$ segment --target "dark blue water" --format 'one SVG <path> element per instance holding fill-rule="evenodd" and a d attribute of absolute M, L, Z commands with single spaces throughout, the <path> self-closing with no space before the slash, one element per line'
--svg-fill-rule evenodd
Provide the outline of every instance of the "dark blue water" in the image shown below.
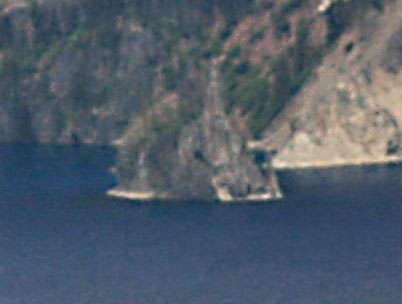
<path fill-rule="evenodd" d="M 381 166 L 308 171 L 282 172 L 279 178 L 287 198 L 280 202 L 227 205 L 195 202 L 181 203 L 135 203 L 109 199 L 104 196 L 104 191 L 115 184 L 107 169 L 112 165 L 113 151 L 100 148 L 76 148 L 12 146 L 0 146 L 0 304 L 77 304 L 82 303 L 119 304 L 198 303 L 202 304 L 307 303 L 360 303 L 402 304 L 402 166 Z"/>

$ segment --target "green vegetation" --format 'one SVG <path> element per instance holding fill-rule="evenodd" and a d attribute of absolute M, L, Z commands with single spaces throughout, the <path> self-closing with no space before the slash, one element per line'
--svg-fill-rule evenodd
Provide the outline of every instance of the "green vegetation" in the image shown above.
<path fill-rule="evenodd" d="M 203 51 L 202 49 L 202 58 L 205 59 L 209 59 L 214 57 L 220 54 L 222 49 L 223 44 L 221 40 L 219 39 L 215 39 L 211 41 Z"/>
<path fill-rule="evenodd" d="M 293 59 L 290 65 L 292 66 L 291 81 L 291 85 L 290 85 L 292 94 L 294 94 L 300 89 L 304 82 L 311 73 L 316 65 L 320 62 L 322 54 L 322 50 L 314 48 L 310 39 L 310 20 L 302 19 L 297 23 L 296 40 L 294 45 L 289 51 L 289 56 Z"/>
<path fill-rule="evenodd" d="M 265 34 L 265 29 L 260 29 L 260 30 L 254 33 L 249 40 L 249 44 L 250 42 L 251 44 L 259 40 L 262 40 L 264 38 Z"/>
<path fill-rule="evenodd" d="M 307 1 L 305 0 L 289 0 L 280 4 L 280 11 L 282 15 L 288 15 L 290 14 L 297 9 L 304 5 Z"/>
<path fill-rule="evenodd" d="M 262 73 L 260 69 L 244 60 L 237 64 L 232 63 L 233 56 L 227 56 L 221 67 L 224 76 L 226 107 L 226 111 L 230 113 L 236 108 L 240 108 L 243 114 L 248 116 L 248 126 L 250 130 L 255 137 L 259 137 L 263 131 L 277 114 L 281 111 L 287 101 L 291 99 L 300 89 L 319 61 L 321 56 L 320 50 L 313 47 L 310 38 L 310 21 L 302 19 L 297 23 L 296 42 L 270 62 L 270 74 Z"/>
<path fill-rule="evenodd" d="M 253 12 L 251 10 L 255 1 L 256 0 L 245 0 L 229 1 L 225 0 L 207 1 L 203 0 L 206 2 L 211 2 L 212 6 L 216 4 L 225 17 L 226 23 L 230 28 L 237 24 L 238 20 L 245 14 Z"/>
<path fill-rule="evenodd" d="M 225 86 L 226 112 L 231 112 L 234 108 L 239 107 L 242 109 L 243 113 L 251 114 L 248 119 L 249 125 L 253 133 L 258 133 L 259 130 L 254 130 L 253 126 L 255 125 L 258 113 L 262 106 L 266 104 L 269 93 L 270 85 L 266 76 L 260 74 L 259 68 L 251 67 L 247 61 L 234 66 L 228 62 L 224 62 L 222 66 Z"/>
<path fill-rule="evenodd" d="M 30 112 L 28 106 L 25 102 L 23 94 L 26 92 L 27 88 L 26 80 L 35 72 L 35 68 L 32 64 L 31 60 L 23 57 L 25 51 L 16 49 L 18 50 L 5 50 L 0 66 L 0 91 L 3 93 L 2 98 L 2 103 L 8 103 L 8 111 L 9 109 L 13 121 L 11 127 L 15 133 L 17 140 L 25 142 L 29 142 L 34 140 L 34 133 L 32 129 Z"/>
<path fill-rule="evenodd" d="M 180 66 L 176 67 L 175 67 L 173 63 L 169 62 L 165 63 L 162 67 L 162 73 L 164 76 L 166 89 L 172 91 L 176 90 L 181 81 L 185 75 L 187 66 L 185 62 L 181 59 L 178 65 Z"/>
<path fill-rule="evenodd" d="M 132 180 L 136 174 L 138 158 L 142 150 L 146 151 L 153 169 L 153 176 L 158 187 L 162 189 L 163 176 L 168 173 L 160 170 L 166 167 L 166 159 L 167 151 L 173 147 L 174 141 L 176 139 L 180 129 L 180 120 L 177 112 L 172 108 L 166 107 L 162 113 L 153 113 L 144 119 L 141 126 L 133 126 L 131 131 L 126 139 L 125 144 L 119 151 L 118 159 L 119 169 L 119 173 L 122 180 Z"/>
<path fill-rule="evenodd" d="M 100 27 L 101 32 L 108 29 L 113 29 L 115 24 L 116 18 L 120 13 L 126 9 L 129 2 L 122 0 L 104 0 L 100 1 L 90 0 L 80 0 L 79 4 L 81 9 L 85 12 L 85 18 L 84 22 L 87 26 L 92 27 Z"/>
<path fill-rule="evenodd" d="M 221 32 L 220 37 L 221 40 L 226 40 L 232 33 L 232 28 L 228 27 L 226 29 Z"/>
<path fill-rule="evenodd" d="M 268 89 L 269 85 L 267 80 L 259 75 L 258 69 L 254 68 L 248 68 L 248 63 L 243 63 L 225 70 L 224 75 L 226 87 L 225 93 L 227 102 L 226 105 L 226 111 L 228 112 L 232 111 L 234 107 L 239 106 L 246 112 L 254 109 L 256 104 L 266 99 L 268 95 Z"/>
<path fill-rule="evenodd" d="M 329 44 L 334 43 L 337 39 L 353 22 L 356 17 L 363 16 L 367 10 L 372 7 L 381 11 L 383 7 L 382 0 L 352 0 L 348 1 L 337 1 L 332 4 L 326 13 L 328 17 L 327 19 L 328 25 L 328 30 L 327 39 Z"/>
<path fill-rule="evenodd" d="M 62 34 L 57 23 L 57 14 L 55 10 L 50 9 L 46 9 L 42 7 L 35 1 L 30 1 L 30 16 L 32 20 L 33 26 L 36 30 L 35 37 L 35 43 L 39 43 L 44 45 L 44 46 L 48 47 L 53 40 L 61 36 Z"/>
<path fill-rule="evenodd" d="M 92 30 L 86 26 L 82 25 L 80 25 L 72 32 L 69 38 L 69 39 L 77 45 L 81 45 L 81 46 L 85 47 L 90 39 L 91 38 Z"/>
<path fill-rule="evenodd" d="M 230 58 L 236 58 L 240 56 L 241 54 L 241 45 L 239 43 L 235 43 L 228 49 L 227 53 L 227 57 Z"/>
<path fill-rule="evenodd" d="M 352 42 L 347 43 L 344 48 L 344 52 L 347 53 L 349 53 L 353 50 L 354 46 L 354 42 L 350 41 Z"/>
<path fill-rule="evenodd" d="M 119 175 L 122 180 L 131 180 L 136 176 L 138 158 L 142 150 L 145 151 L 147 156 L 146 161 L 151 172 L 152 177 L 153 187 L 163 190 L 169 187 L 170 180 L 169 176 L 170 172 L 171 152 L 177 148 L 178 138 L 183 127 L 194 119 L 199 116 L 202 108 L 202 101 L 197 99 L 197 90 L 190 92 L 190 87 L 188 92 L 183 94 L 185 99 L 179 101 L 177 108 L 173 106 L 164 106 L 162 111 L 153 113 L 147 116 L 143 121 L 143 125 L 139 125 L 138 121 L 134 122 L 138 125 L 134 125 L 129 132 L 124 145 L 119 151 L 118 157 Z"/>
<path fill-rule="evenodd" d="M 32 1 L 29 9 L 33 30 L 32 42 L 26 36 L 13 34 L 13 26 L 7 18 L 2 19 L 0 25 L 0 45 L 5 55 L 1 63 L 0 80 L 7 99 L 21 103 L 26 83 L 32 83 L 40 61 L 49 65 L 53 62 L 51 54 L 57 42 L 58 48 L 66 50 L 66 56 L 74 57 L 74 72 L 64 77 L 72 77 L 71 88 L 64 104 L 54 106 L 55 129 L 61 131 L 72 117 L 87 112 L 93 107 L 117 97 L 122 87 L 116 79 L 96 81 L 94 73 L 107 74 L 116 70 L 112 63 L 100 68 L 89 59 L 95 58 L 99 61 L 108 56 L 116 58 L 116 67 L 121 59 L 116 51 L 120 44 L 124 27 L 128 24 L 138 27 L 132 39 L 144 44 L 139 47 L 157 53 L 146 58 L 139 56 L 138 62 L 143 60 L 144 76 L 140 83 L 146 85 L 154 75 L 162 75 L 165 87 L 161 94 L 174 91 L 179 97 L 178 108 L 168 108 L 161 114 L 153 114 L 141 130 L 132 135 L 127 146 L 121 151 L 122 175 L 133 176 L 139 152 L 148 149 L 155 170 L 165 162 L 169 161 L 161 146 L 169 148 L 176 146 L 181 128 L 200 115 L 202 107 L 202 88 L 194 78 L 201 82 L 204 63 L 222 54 L 223 43 L 232 33 L 241 18 L 252 11 L 255 0 L 193 0 L 190 5 L 188 0 L 163 1 L 135 0 L 82 0 L 77 1 L 57 1 L 51 5 L 44 5 L 37 1 Z M 226 52 L 226 58 L 221 67 L 224 78 L 225 106 L 227 113 L 239 108 L 247 118 L 248 127 L 257 138 L 289 100 L 299 91 L 320 60 L 323 50 L 314 47 L 310 40 L 310 21 L 302 19 L 293 30 L 290 26 L 289 17 L 309 0 L 287 0 L 280 3 L 272 12 L 272 20 L 277 37 L 292 33 L 296 36 L 294 42 L 277 57 L 268 59 L 258 67 L 248 61 L 251 45 L 265 37 L 265 27 L 256 27 L 247 44 L 234 43 Z M 326 13 L 328 22 L 328 44 L 332 43 L 368 8 L 382 9 L 382 0 L 352 0 L 334 2 Z M 148 91 L 142 88 L 131 96 L 140 99 L 136 115 L 150 113 L 155 101 L 150 99 L 153 83 Z M 209 31 L 215 19 L 213 12 L 216 7 L 223 16 L 225 24 L 221 32 L 212 38 Z M 354 46 L 352 41 L 344 47 L 345 53 L 351 52 Z M 160 172 L 161 179 L 156 182 L 163 186 L 167 172 Z M 18 113 L 26 113 L 26 108 L 21 106 Z M 135 107 L 127 101 L 123 108 Z M 194 156 L 200 161 L 204 161 L 200 153 Z M 71 107 L 71 113 L 62 112 Z M 44 84 L 43 92 L 49 89 Z"/>
<path fill-rule="evenodd" d="M 377 10 L 382 11 L 383 9 L 383 5 L 382 0 L 370 0 L 371 3 Z"/>
<path fill-rule="evenodd" d="M 66 118 L 64 113 L 60 107 L 61 106 L 55 106 L 52 112 L 51 121 L 51 127 L 52 131 L 56 134 L 59 134 L 65 129 L 66 125 Z"/>
<path fill-rule="evenodd" d="M 279 39 L 283 34 L 288 33 L 291 31 L 290 22 L 289 24 L 288 16 L 295 10 L 303 6 L 307 1 L 308 0 L 288 0 L 285 2 L 281 3 L 278 9 L 274 10 L 271 14 L 271 19 L 273 23 L 275 32 L 275 34 Z"/>
<path fill-rule="evenodd" d="M 151 28 L 153 34 L 166 51 L 164 54 L 159 55 L 159 61 L 167 90 L 178 92 L 180 101 L 177 108 L 168 107 L 158 114 L 153 114 L 145 120 L 145 125 L 137 129 L 133 129 L 129 136 L 127 144 L 119 151 L 119 170 L 122 180 L 131 180 L 135 177 L 137 163 L 140 151 L 146 151 L 147 161 L 153 177 L 153 186 L 159 189 L 163 189 L 169 186 L 170 165 L 168 165 L 171 160 L 169 151 L 176 148 L 179 134 L 183 127 L 199 116 L 203 107 L 202 96 L 202 87 L 193 81 L 188 79 L 188 67 L 193 61 L 196 67 L 200 60 L 208 60 L 221 54 L 224 40 L 229 37 L 237 21 L 247 10 L 254 0 L 227 1 L 221 0 L 213 1 L 195 0 L 192 11 L 179 13 L 177 20 L 172 21 L 168 19 L 157 25 L 153 20 L 158 18 L 152 17 L 163 11 L 163 5 L 156 11 L 151 7 L 150 1 L 139 0 L 133 4 L 136 18 L 145 28 Z M 210 39 L 205 31 L 211 24 L 211 15 L 214 5 L 218 5 L 225 18 L 226 24 L 225 30 L 215 39 Z M 184 39 L 192 41 L 193 49 L 186 53 L 181 52 L 179 42 Z M 241 45 L 234 45 L 228 52 L 229 57 L 234 58 L 241 56 Z M 237 93 L 243 95 L 244 102 L 254 100 L 253 96 L 246 96 L 252 91 L 247 91 L 246 84 Z M 239 75 L 248 73 L 248 65 L 244 64 L 237 67 L 236 71 Z M 182 0 L 177 0 L 177 10 L 185 10 L 187 6 Z M 260 89 L 265 90 L 265 86 L 257 83 L 253 86 L 257 88 L 257 94 L 262 94 Z M 201 153 L 196 153 L 195 157 L 201 162 L 206 161 Z M 172 54 L 179 54 L 178 63 L 171 59 Z M 194 9 L 199 6 L 200 10 Z"/>
<path fill-rule="evenodd" d="M 334 42 L 344 31 L 351 23 L 351 18 L 354 13 L 351 9 L 350 4 L 343 1 L 339 1 L 331 5 L 327 12 L 328 18 L 328 30 L 327 39 L 329 43 Z"/>
<path fill-rule="evenodd" d="M 223 0 L 194 0 L 190 8 L 185 0 L 179 0 L 174 3 L 161 2 L 157 11 L 151 1 L 139 0 L 134 3 L 131 11 L 136 21 L 151 32 L 157 42 L 159 48 L 163 48 L 164 52 L 158 54 L 158 62 L 154 65 L 161 70 L 164 80 L 166 90 L 178 93 L 179 97 L 178 107 L 168 107 L 158 114 L 154 113 L 144 122 L 144 126 L 132 129 L 126 141 L 126 145 L 120 149 L 118 158 L 120 176 L 122 180 L 132 180 L 136 174 L 138 157 L 141 151 L 146 151 L 148 167 L 152 172 L 154 187 L 161 189 L 169 187 L 170 162 L 171 150 L 176 148 L 180 132 L 183 127 L 199 116 L 203 108 L 202 93 L 202 86 L 189 78 L 190 67 L 196 68 L 198 72 L 202 73 L 201 61 L 210 59 L 222 54 L 223 41 L 228 38 L 237 22 L 248 10 L 254 0 L 227 1 Z M 211 39 L 207 29 L 212 25 L 213 17 L 212 12 L 216 4 L 225 18 L 225 28 L 216 39 Z M 240 57 L 242 51 L 240 45 L 235 45 L 228 51 L 229 57 L 234 58 Z M 172 6 L 176 11 L 171 20 L 165 12 L 172 10 Z M 201 162 L 206 161 L 201 153 L 196 153 L 195 157 Z M 191 49 L 183 50 L 180 46 L 184 44 L 191 45 Z M 244 66 L 236 72 L 243 74 L 248 67 Z M 163 19 L 158 16 L 163 12 Z M 244 96 L 247 90 L 243 87 Z"/>
<path fill-rule="evenodd" d="M 282 16 L 281 14 L 277 12 L 273 12 L 271 15 L 271 19 L 273 23 L 274 27 L 275 34 L 277 38 L 279 38 L 285 33 L 286 33 L 290 32 L 291 28 L 290 29 L 290 24 L 286 16 Z"/>
<path fill-rule="evenodd" d="M 96 97 L 94 93 L 90 89 L 90 76 L 86 70 L 84 65 L 77 68 L 74 74 L 72 81 L 72 86 L 70 92 L 70 96 L 74 112 L 78 114 L 79 113 L 86 113 L 94 105 L 96 101 Z"/>

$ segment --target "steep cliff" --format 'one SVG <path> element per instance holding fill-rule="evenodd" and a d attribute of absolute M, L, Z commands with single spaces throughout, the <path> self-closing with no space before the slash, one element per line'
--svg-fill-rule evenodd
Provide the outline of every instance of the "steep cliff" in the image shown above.
<path fill-rule="evenodd" d="M 124 182 L 116 189 L 109 191 L 111 195 L 135 198 L 165 198 L 186 199 L 190 198 L 205 199 L 217 198 L 222 201 L 251 200 L 261 200 L 281 197 L 275 174 L 270 167 L 270 160 L 265 158 L 265 152 L 260 151 L 255 153 L 247 151 L 245 141 L 225 115 L 217 62 L 213 61 L 210 68 L 210 80 L 205 90 L 204 107 L 198 118 L 186 125 L 179 131 L 177 143 L 170 143 L 165 139 L 172 134 L 163 134 L 167 129 L 159 131 L 162 135 L 153 139 L 145 135 L 143 147 L 137 155 L 134 173 L 131 178 L 122 178 Z M 142 132 L 143 126 L 131 129 L 128 136 Z M 135 149 L 130 147 L 125 153 L 132 156 L 133 150 L 138 148 L 139 143 L 136 139 Z M 154 113 L 158 118 L 158 123 L 166 118 Z M 178 105 L 174 103 L 165 106 L 175 109 Z M 127 166 L 123 165 L 119 172 L 123 174 Z M 258 153 L 262 154 L 259 161 L 254 161 Z M 163 116 L 170 110 L 162 108 Z M 123 142 L 130 142 L 131 138 L 124 138 Z M 169 128 L 169 126 L 162 123 L 162 128 Z M 174 117 L 174 122 L 179 118 Z M 121 159 L 127 159 L 126 155 Z"/>
<path fill-rule="evenodd" d="M 277 198 L 280 194 L 273 168 L 338 165 L 400 160 L 402 156 L 402 109 L 398 102 L 401 98 L 402 34 L 402 0 L 351 0 L 347 1 L 279 0 L 192 0 L 165 1 L 161 0 L 77 0 L 69 1 L 47 0 L 1 0 L 0 8 L 0 141 L 14 141 L 70 144 L 81 143 L 116 145 L 118 152 L 115 171 L 120 186 L 110 194 L 139 198 L 188 198 L 232 200 L 245 200 Z"/>
<path fill-rule="evenodd" d="M 397 1 L 389 4 L 381 15 L 373 12 L 348 31 L 339 39 L 338 43 L 324 59 L 315 74 L 288 106 L 276 119 L 266 131 L 262 141 L 249 141 L 249 147 L 276 151 L 273 160 L 273 166 L 278 168 L 324 166 L 400 161 L 402 154 L 402 109 L 400 105 L 402 98 L 401 82 L 402 28 L 402 2 Z"/>
<path fill-rule="evenodd" d="M 20 1 L 9 1 L 2 10 L 1 21 L 1 54 L 2 60 L 0 113 L 2 117 L 0 129 L 0 140 L 5 141 L 32 141 L 65 143 L 77 141 L 82 142 L 108 144 L 121 135 L 132 115 L 140 110 L 152 94 L 157 74 L 151 63 L 156 59 L 159 47 L 152 36 L 138 28 L 132 20 L 123 21 L 119 1 L 105 1 L 97 7 L 92 7 L 90 1 L 44 1 L 40 2 Z"/>

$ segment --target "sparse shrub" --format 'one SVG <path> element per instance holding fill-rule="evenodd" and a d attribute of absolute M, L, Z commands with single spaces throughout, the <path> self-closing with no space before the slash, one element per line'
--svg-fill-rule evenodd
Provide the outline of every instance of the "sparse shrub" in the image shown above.
<path fill-rule="evenodd" d="M 199 161 L 203 163 L 207 163 L 207 162 L 204 156 L 202 151 L 200 150 L 196 150 L 194 153 L 194 158 Z"/>
<path fill-rule="evenodd" d="M 383 11 L 383 5 L 382 0 L 371 0 L 373 6 L 380 11 Z"/>
<path fill-rule="evenodd" d="M 271 15 L 271 19 L 274 26 L 274 31 L 277 38 L 279 38 L 283 35 L 282 34 L 290 32 L 291 28 L 287 16 L 284 16 L 279 13 L 275 12 L 272 12 Z"/>
<path fill-rule="evenodd" d="M 165 88 L 172 91 L 175 90 L 182 80 L 185 74 L 187 66 L 185 62 L 182 60 L 180 60 L 177 68 L 170 62 L 166 63 L 162 68 L 162 72 L 164 76 L 165 80 Z"/>
<path fill-rule="evenodd" d="M 351 23 L 351 15 L 354 13 L 351 11 L 351 7 L 348 7 L 350 4 L 343 1 L 337 1 L 330 6 L 326 13 L 328 17 L 327 19 L 328 25 L 328 30 L 327 39 L 329 43 L 333 43 L 344 31 Z"/>
<path fill-rule="evenodd" d="M 179 81 L 177 73 L 177 71 L 173 66 L 172 64 L 167 64 L 162 68 L 162 72 L 164 76 L 165 82 L 165 87 L 169 90 L 175 90 L 177 86 L 178 81 Z"/>
<path fill-rule="evenodd" d="M 239 64 L 235 66 L 235 72 L 238 74 L 243 75 L 247 73 L 250 69 L 250 63 L 248 61 L 244 61 Z"/>
<path fill-rule="evenodd" d="M 232 28 L 228 27 L 227 26 L 223 32 L 222 30 L 222 33 L 220 35 L 220 39 L 225 40 L 229 37 L 231 36 L 232 32 Z"/>
<path fill-rule="evenodd" d="M 225 95 L 226 102 L 225 107 L 226 112 L 230 112 L 236 107 L 241 108 L 244 114 L 249 114 L 249 118 L 248 121 L 249 127 L 256 124 L 256 113 L 266 106 L 265 105 L 269 96 L 270 85 L 267 77 L 260 75 L 259 69 L 250 66 L 249 62 L 244 62 L 238 65 L 234 66 L 227 62 L 224 62 L 221 67 L 224 73 Z"/>
<path fill-rule="evenodd" d="M 213 58 L 221 53 L 221 51 L 223 44 L 221 40 L 220 39 L 216 39 L 212 41 L 211 42 L 208 46 L 203 52 L 202 54 L 202 58 L 207 59 Z"/>
<path fill-rule="evenodd" d="M 78 26 L 71 34 L 70 39 L 74 41 L 83 43 L 87 43 L 89 38 L 91 34 L 91 29 L 86 26 Z"/>
<path fill-rule="evenodd" d="M 283 2 L 280 6 L 280 11 L 281 15 L 285 16 L 290 14 L 291 13 L 295 10 L 301 7 L 307 1 L 305 0 L 289 0 L 285 2 Z"/>
<path fill-rule="evenodd" d="M 321 51 L 313 47 L 309 37 L 310 33 L 310 21 L 301 18 L 297 26 L 296 39 L 295 43 L 271 61 L 271 71 L 272 85 L 268 80 L 268 76 L 261 74 L 258 68 L 252 66 L 246 61 L 234 66 L 231 62 L 229 57 L 222 63 L 221 67 L 224 74 L 225 86 L 226 111 L 230 112 L 235 108 L 241 108 L 244 114 L 248 115 L 247 124 L 254 137 L 259 137 L 263 131 L 293 96 L 297 93 L 313 70 L 315 66 L 319 61 Z"/>
<path fill-rule="evenodd" d="M 260 29 L 260 30 L 254 33 L 249 40 L 249 43 L 253 43 L 259 40 L 262 40 L 263 39 L 265 35 L 265 31 L 264 29 Z"/>
<path fill-rule="evenodd" d="M 338 1 L 334 2 L 326 12 L 327 16 L 328 29 L 327 40 L 329 44 L 331 44 L 336 41 L 339 36 L 351 25 L 356 17 L 360 16 L 364 16 L 365 12 L 372 6 L 378 10 L 382 11 L 383 5 L 381 0 L 351 0 L 349 1 Z"/>
<path fill-rule="evenodd" d="M 344 48 L 344 52 L 347 53 L 349 53 L 353 50 L 354 46 L 354 42 L 350 41 L 352 42 L 347 43 Z"/>
<path fill-rule="evenodd" d="M 275 35 L 279 38 L 283 35 L 281 34 L 287 33 L 291 31 L 291 27 L 289 22 L 288 17 L 293 11 L 303 6 L 306 1 L 307 0 L 289 0 L 287 1 L 282 3 L 279 7 L 280 8 L 276 10 L 271 13 L 271 19 L 273 23 L 275 32 Z"/>
<path fill-rule="evenodd" d="M 235 58 L 240 56 L 241 52 L 241 48 L 240 44 L 236 43 L 229 48 L 227 52 L 227 56 L 230 58 Z"/>
<path fill-rule="evenodd" d="M 45 6 L 41 6 L 37 1 L 31 1 L 29 7 L 30 16 L 32 21 L 32 24 L 35 30 L 35 43 L 40 43 L 48 47 L 51 42 L 56 38 L 61 37 L 62 34 L 58 24 L 57 18 L 58 18 L 56 10 L 49 8 Z"/>

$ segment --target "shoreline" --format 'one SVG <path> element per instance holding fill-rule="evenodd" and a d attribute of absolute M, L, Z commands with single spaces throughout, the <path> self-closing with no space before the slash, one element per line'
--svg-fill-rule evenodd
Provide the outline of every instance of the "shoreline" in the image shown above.
<path fill-rule="evenodd" d="M 122 199 L 139 200 L 145 201 L 146 200 L 158 199 L 159 197 L 154 194 L 155 193 L 149 192 L 142 192 L 130 191 L 115 189 L 111 189 L 106 192 L 106 195 L 110 197 Z"/>
<path fill-rule="evenodd" d="M 306 169 L 335 168 L 342 167 L 346 167 L 367 166 L 374 165 L 389 164 L 402 163 L 402 157 L 388 157 L 386 158 L 380 158 L 382 159 L 374 158 L 370 158 L 354 160 L 344 160 L 346 159 L 328 161 L 302 162 L 291 164 L 287 162 L 281 161 L 273 161 L 272 168 L 276 170 Z"/>
<path fill-rule="evenodd" d="M 322 161 L 312 162 L 301 162 L 293 164 L 289 164 L 288 162 L 278 162 L 271 167 L 276 171 L 286 170 L 307 169 L 323 169 L 347 167 L 352 167 L 376 165 L 389 164 L 395 164 L 402 163 L 402 157 L 388 157 L 381 159 L 373 159 L 345 160 Z M 109 197 L 119 199 L 124 199 L 141 201 L 160 200 L 169 200 L 168 195 L 158 195 L 153 192 L 146 192 L 122 190 L 114 188 L 115 189 L 110 189 L 105 193 Z M 218 201 L 225 203 L 253 202 L 264 201 L 274 201 L 283 198 L 282 194 L 280 191 L 275 195 L 270 193 L 256 194 L 252 194 L 242 198 L 232 198 L 221 193 L 218 193 Z"/>
<path fill-rule="evenodd" d="M 140 201 L 161 200 L 170 200 L 166 195 L 162 196 L 160 195 L 156 195 L 152 192 L 145 192 L 131 191 L 115 189 L 109 189 L 106 193 L 107 196 L 112 198 L 121 199 L 136 200 Z M 281 199 L 283 197 L 281 193 L 275 196 L 269 193 L 265 193 L 263 194 L 258 194 L 250 195 L 244 198 L 239 198 L 237 199 L 221 197 L 217 200 L 223 203 L 229 203 L 248 202 L 269 201 Z"/>

